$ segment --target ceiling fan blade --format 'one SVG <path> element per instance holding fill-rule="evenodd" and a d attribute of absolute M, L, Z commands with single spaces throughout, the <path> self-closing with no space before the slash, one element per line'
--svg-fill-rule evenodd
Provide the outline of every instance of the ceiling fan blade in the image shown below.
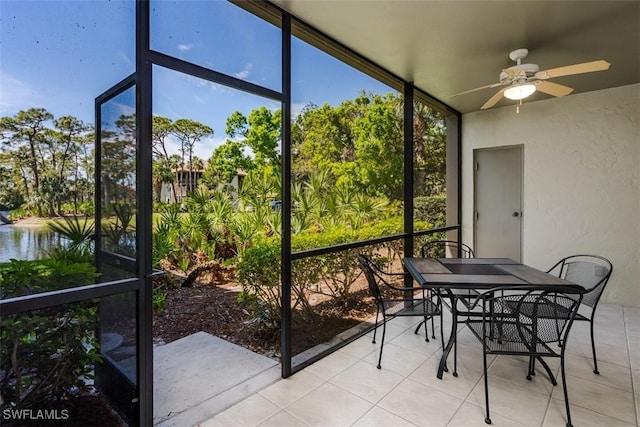
<path fill-rule="evenodd" d="M 540 71 L 535 74 L 535 78 L 543 80 L 545 79 L 570 75 L 600 71 L 608 70 L 611 64 L 603 60 L 599 60 L 595 61 L 582 63 Z"/>
<path fill-rule="evenodd" d="M 564 96 L 570 94 L 573 90 L 573 88 L 548 81 L 540 81 L 536 83 L 536 89 L 541 92 L 557 97 Z"/>
<path fill-rule="evenodd" d="M 505 91 L 509 88 L 503 88 L 495 94 L 483 105 L 482 104 L 481 110 L 487 109 L 493 107 L 496 103 L 502 99 L 504 91 Z"/>
<path fill-rule="evenodd" d="M 450 98 L 466 94 L 485 89 L 498 87 L 509 83 L 507 82 L 498 82 L 500 83 L 496 83 L 488 85 L 487 85 L 469 90 L 459 93 L 450 96 Z"/>

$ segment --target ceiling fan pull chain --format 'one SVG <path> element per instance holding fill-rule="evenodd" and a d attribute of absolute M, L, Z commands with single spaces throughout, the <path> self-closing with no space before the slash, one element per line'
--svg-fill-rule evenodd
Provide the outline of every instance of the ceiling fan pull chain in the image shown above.
<path fill-rule="evenodd" d="M 520 99 L 516 105 L 516 112 L 518 115 L 520 111 L 520 107 L 522 104 L 522 99 Z"/>

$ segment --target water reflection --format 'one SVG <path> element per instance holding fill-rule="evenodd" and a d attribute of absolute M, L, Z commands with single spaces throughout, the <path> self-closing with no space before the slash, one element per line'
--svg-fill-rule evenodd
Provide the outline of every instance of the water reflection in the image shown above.
<path fill-rule="evenodd" d="M 64 244 L 68 241 L 58 234 L 51 231 L 45 226 L 0 225 L 0 262 L 6 262 L 12 259 L 27 260 L 40 259 L 44 257 L 48 249 Z"/>

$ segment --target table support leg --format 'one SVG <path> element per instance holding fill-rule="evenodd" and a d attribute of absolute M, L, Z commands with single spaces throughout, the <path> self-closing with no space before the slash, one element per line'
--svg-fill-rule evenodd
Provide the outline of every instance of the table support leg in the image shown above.
<path fill-rule="evenodd" d="M 440 362 L 437 374 L 437 379 L 442 379 L 443 372 L 447 370 L 446 362 L 451 349 L 455 344 L 457 333 L 457 303 L 454 295 L 452 295 L 450 291 L 446 291 L 449 293 L 449 297 L 451 301 L 452 323 L 451 333 L 447 345 L 443 349 L 443 353 Z M 454 351 L 454 371 L 453 375 L 457 377 L 456 361 L 457 345 Z"/>

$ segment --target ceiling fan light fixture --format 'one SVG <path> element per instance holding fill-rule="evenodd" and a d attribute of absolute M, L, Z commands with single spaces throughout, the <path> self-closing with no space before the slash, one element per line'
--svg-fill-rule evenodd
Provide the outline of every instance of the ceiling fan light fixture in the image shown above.
<path fill-rule="evenodd" d="M 536 85 L 531 83 L 526 83 L 519 85 L 515 85 L 511 87 L 504 91 L 504 96 L 509 99 L 514 100 L 519 100 L 524 99 L 533 94 L 536 90 Z"/>

